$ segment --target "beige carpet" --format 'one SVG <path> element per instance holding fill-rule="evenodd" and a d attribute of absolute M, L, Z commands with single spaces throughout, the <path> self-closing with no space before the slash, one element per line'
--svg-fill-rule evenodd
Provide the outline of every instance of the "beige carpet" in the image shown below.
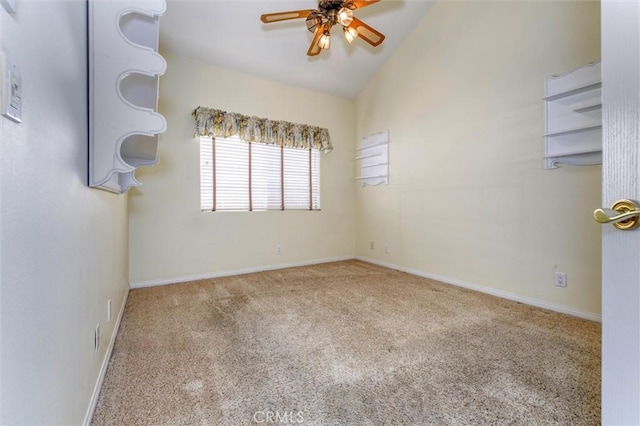
<path fill-rule="evenodd" d="M 450 425 L 483 424 L 600 424 L 600 325 L 357 261 L 342 262 L 215 279 L 131 291 L 94 417 L 94 425 L 173 424 L 232 425 L 260 424 L 359 425 L 444 424 Z"/>

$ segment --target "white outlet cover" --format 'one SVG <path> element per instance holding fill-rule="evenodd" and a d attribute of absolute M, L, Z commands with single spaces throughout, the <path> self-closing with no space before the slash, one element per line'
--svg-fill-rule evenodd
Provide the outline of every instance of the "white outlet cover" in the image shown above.
<path fill-rule="evenodd" d="M 567 274 L 563 272 L 555 272 L 555 282 L 554 284 L 558 287 L 567 287 Z"/>

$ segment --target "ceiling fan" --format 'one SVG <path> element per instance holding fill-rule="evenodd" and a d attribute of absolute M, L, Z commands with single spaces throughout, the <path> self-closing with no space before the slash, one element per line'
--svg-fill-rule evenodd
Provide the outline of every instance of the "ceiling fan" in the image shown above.
<path fill-rule="evenodd" d="M 261 21 L 266 24 L 270 23 L 302 18 L 306 18 L 307 29 L 315 35 L 307 52 L 307 56 L 316 56 L 324 49 L 328 49 L 330 45 L 330 33 L 333 26 L 338 25 L 342 26 L 344 37 L 350 43 L 358 37 L 375 47 L 384 42 L 385 36 L 354 16 L 353 11 L 376 3 L 381 0 L 319 0 L 318 9 L 290 11 L 265 14 L 261 15 Z"/>

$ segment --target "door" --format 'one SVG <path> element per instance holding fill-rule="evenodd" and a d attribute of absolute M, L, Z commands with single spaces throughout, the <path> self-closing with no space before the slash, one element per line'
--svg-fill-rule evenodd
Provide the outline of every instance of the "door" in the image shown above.
<path fill-rule="evenodd" d="M 603 207 L 609 207 L 619 199 L 640 200 L 640 2 L 636 0 L 602 0 L 602 73 L 603 113 Z M 640 425 L 640 229 L 625 231 L 618 230 L 610 225 L 604 225 L 603 233 L 602 344 L 602 422 L 606 425 Z"/>

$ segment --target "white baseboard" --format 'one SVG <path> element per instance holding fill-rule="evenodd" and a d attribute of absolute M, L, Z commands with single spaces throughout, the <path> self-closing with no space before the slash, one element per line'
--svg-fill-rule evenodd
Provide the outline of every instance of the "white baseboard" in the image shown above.
<path fill-rule="evenodd" d="M 102 363 L 98 378 L 95 385 L 88 409 L 87 409 L 83 423 L 84 426 L 89 426 L 91 422 L 98 400 L 98 399 L 113 350 L 116 338 L 122 318 L 123 317 L 129 293 L 129 289 L 127 288 L 117 317 L 105 356 Z"/>
<path fill-rule="evenodd" d="M 479 285 L 452 278 L 426 272 L 362 256 L 355 256 L 355 259 L 408 273 L 414 275 L 430 279 L 484 293 L 498 297 L 522 303 L 588 320 L 599 322 L 602 320 L 601 315 L 593 313 L 580 311 L 561 305 L 557 305 L 531 298 L 524 297 L 516 294 Z"/>
<path fill-rule="evenodd" d="M 327 263 L 354 259 L 354 256 L 338 256 L 340 257 L 325 258 L 299 262 L 287 263 L 271 265 L 252 267 L 195 275 L 176 277 L 165 279 L 150 280 L 135 282 L 131 282 L 128 286 L 132 289 L 157 286 L 193 281 L 207 279 L 246 274 L 251 273 L 281 269 Z"/>
<path fill-rule="evenodd" d="M 601 315 L 593 313 L 579 311 L 572 308 L 522 296 L 516 294 L 479 285 L 452 278 L 447 277 L 362 256 L 341 256 L 300 262 L 270 265 L 215 272 L 211 273 L 137 282 L 133 282 L 128 286 L 132 289 L 157 286 L 178 283 L 258 272 L 325 263 L 354 259 L 405 272 L 414 275 L 488 294 L 498 297 L 561 313 L 601 323 Z"/>

